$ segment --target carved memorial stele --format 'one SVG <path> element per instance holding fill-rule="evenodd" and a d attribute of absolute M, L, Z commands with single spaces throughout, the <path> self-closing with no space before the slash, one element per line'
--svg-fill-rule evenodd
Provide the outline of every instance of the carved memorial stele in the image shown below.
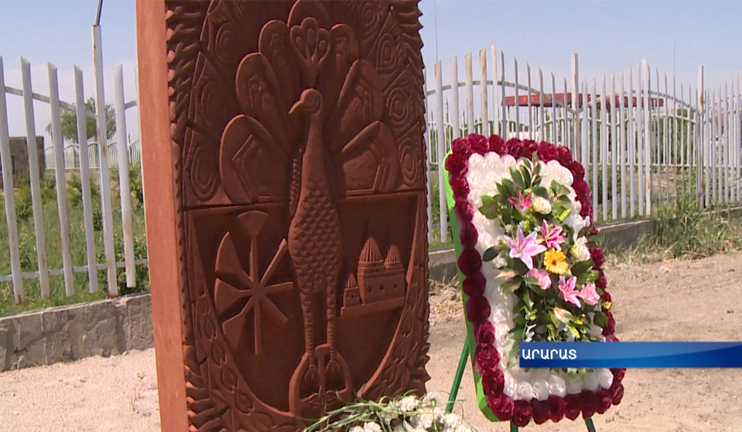
<path fill-rule="evenodd" d="M 156 342 L 161 401 L 170 387 L 164 374 L 184 374 L 188 426 L 195 431 L 295 431 L 328 409 L 355 398 L 373 399 L 410 390 L 424 391 L 428 345 L 427 256 L 423 82 L 418 1 L 197 1 L 138 1 L 143 134 L 145 150 L 145 186 Z M 169 204 L 166 196 L 157 197 L 163 181 L 171 182 L 175 240 L 172 252 L 162 244 L 167 217 L 149 209 Z M 165 338 L 174 313 L 179 316 L 183 365 L 168 364 Z M 167 253 L 177 254 L 177 281 L 157 279 Z M 167 86 L 169 119 L 164 123 L 156 107 L 161 86 Z M 178 299 L 161 300 L 156 291 L 166 283 L 179 283 Z M 169 143 L 146 133 L 168 123 Z M 148 62 L 166 58 L 167 76 Z M 169 422 L 170 408 L 163 410 L 163 431 Z"/>

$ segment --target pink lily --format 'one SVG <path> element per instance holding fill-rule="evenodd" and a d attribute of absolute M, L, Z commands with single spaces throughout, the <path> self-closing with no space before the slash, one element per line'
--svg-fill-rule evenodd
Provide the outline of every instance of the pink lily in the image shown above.
<path fill-rule="evenodd" d="M 582 288 L 580 295 L 585 303 L 589 305 L 593 305 L 597 304 L 600 299 L 600 297 L 597 292 L 594 284 L 585 284 Z"/>
<path fill-rule="evenodd" d="M 533 277 L 537 279 L 542 290 L 546 290 L 550 288 L 552 284 L 551 278 L 549 276 L 548 272 L 542 269 L 532 268 L 526 275 L 526 277 Z"/>
<path fill-rule="evenodd" d="M 547 248 L 536 243 L 536 238 L 537 234 L 535 231 L 524 238 L 524 234 L 521 228 L 518 226 L 517 236 L 517 240 L 513 240 L 512 238 L 505 236 L 505 239 L 510 248 L 509 256 L 512 258 L 519 258 L 526 266 L 530 271 L 533 267 L 532 257 L 545 251 Z"/>
<path fill-rule="evenodd" d="M 545 219 L 540 229 L 540 230 L 545 239 L 546 244 L 547 246 L 558 250 L 560 247 L 561 243 L 565 241 L 566 239 L 560 235 L 562 231 L 562 227 L 556 226 L 551 231 Z"/>
<path fill-rule="evenodd" d="M 508 199 L 510 203 L 514 205 L 518 210 L 522 212 L 528 209 L 532 204 L 530 197 L 532 193 L 529 193 L 523 196 L 521 190 L 517 190 L 517 197 L 511 197 Z"/>
<path fill-rule="evenodd" d="M 579 298 L 580 296 L 580 292 L 575 290 L 575 286 L 577 277 L 572 276 L 569 280 L 565 281 L 564 276 L 560 276 L 559 289 L 564 300 L 577 306 L 580 307 L 581 305 Z"/>

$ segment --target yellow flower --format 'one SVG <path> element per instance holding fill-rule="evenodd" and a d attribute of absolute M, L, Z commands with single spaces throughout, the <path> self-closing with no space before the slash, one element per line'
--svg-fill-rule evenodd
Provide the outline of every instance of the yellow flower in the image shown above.
<path fill-rule="evenodd" d="M 561 275 L 565 274 L 568 271 L 569 267 L 568 263 L 566 261 L 566 257 L 562 251 L 554 249 L 550 249 L 545 253 L 544 260 L 544 265 L 549 272 L 554 274 Z"/>

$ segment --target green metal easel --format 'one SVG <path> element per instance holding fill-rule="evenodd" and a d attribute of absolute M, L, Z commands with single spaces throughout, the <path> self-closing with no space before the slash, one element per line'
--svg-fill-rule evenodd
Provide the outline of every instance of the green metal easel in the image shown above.
<path fill-rule="evenodd" d="M 467 320 L 467 334 L 452 385 L 446 410 L 450 413 L 453 409 L 464 372 L 470 353 L 470 339 L 472 330 Z M 454 206 L 454 200 L 453 193 L 449 184 L 449 175 L 448 171 L 444 169 L 444 186 L 446 194 L 446 199 L 449 215 L 455 215 L 450 218 L 451 222 L 451 230 L 454 234 L 459 232 L 458 223 Z M 452 235 L 457 257 L 461 252 L 461 245 L 458 235 Z M 586 418 L 585 422 L 588 432 L 597 432 L 591 418 Z M 510 421 L 510 432 L 518 432 L 519 428 Z M 495 419 L 490 411 L 490 415 L 484 414 L 488 419 Z M 466 301 L 467 297 L 465 293 L 462 293 L 463 300 Z M 459 273 L 459 279 L 463 281 L 463 274 Z M 483 407 L 480 402 L 480 409 Z"/>
<path fill-rule="evenodd" d="M 452 412 L 464 372 L 469 354 L 469 339 L 466 337 L 453 382 L 450 392 L 446 410 L 448 413 Z M 585 422 L 588 432 L 596 432 L 596 430 L 592 418 L 586 418 Z M 519 428 L 510 421 L 510 432 L 518 432 Z"/>

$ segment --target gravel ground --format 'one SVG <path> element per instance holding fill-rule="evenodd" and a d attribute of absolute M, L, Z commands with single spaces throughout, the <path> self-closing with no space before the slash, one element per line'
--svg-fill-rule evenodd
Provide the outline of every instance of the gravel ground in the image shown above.
<path fill-rule="evenodd" d="M 34 431 L 159 431 L 154 351 L 150 349 L 109 358 L 93 357 L 76 362 L 0 373 L 0 430 L 17 432 Z M 608 270 L 609 285 L 614 301 L 618 337 L 623 340 L 742 340 L 742 255 L 722 255 L 697 261 L 674 261 L 651 265 L 618 267 Z M 597 431 L 712 431 L 719 432 L 742 432 L 742 370 L 665 369 L 638 369 L 628 371 L 624 382 L 626 389 L 624 401 L 604 414 L 595 417 Z M 428 386 L 428 390 L 448 393 L 460 353 L 465 330 L 460 313 L 460 296 L 447 287 L 438 287 L 431 298 L 431 345 L 428 372 L 433 377 Z M 459 392 L 457 411 L 480 431 L 508 431 L 508 425 L 489 423 L 477 409 L 470 369 L 468 367 Z M 582 422 L 566 422 L 527 427 L 524 431 L 585 431 Z"/>

